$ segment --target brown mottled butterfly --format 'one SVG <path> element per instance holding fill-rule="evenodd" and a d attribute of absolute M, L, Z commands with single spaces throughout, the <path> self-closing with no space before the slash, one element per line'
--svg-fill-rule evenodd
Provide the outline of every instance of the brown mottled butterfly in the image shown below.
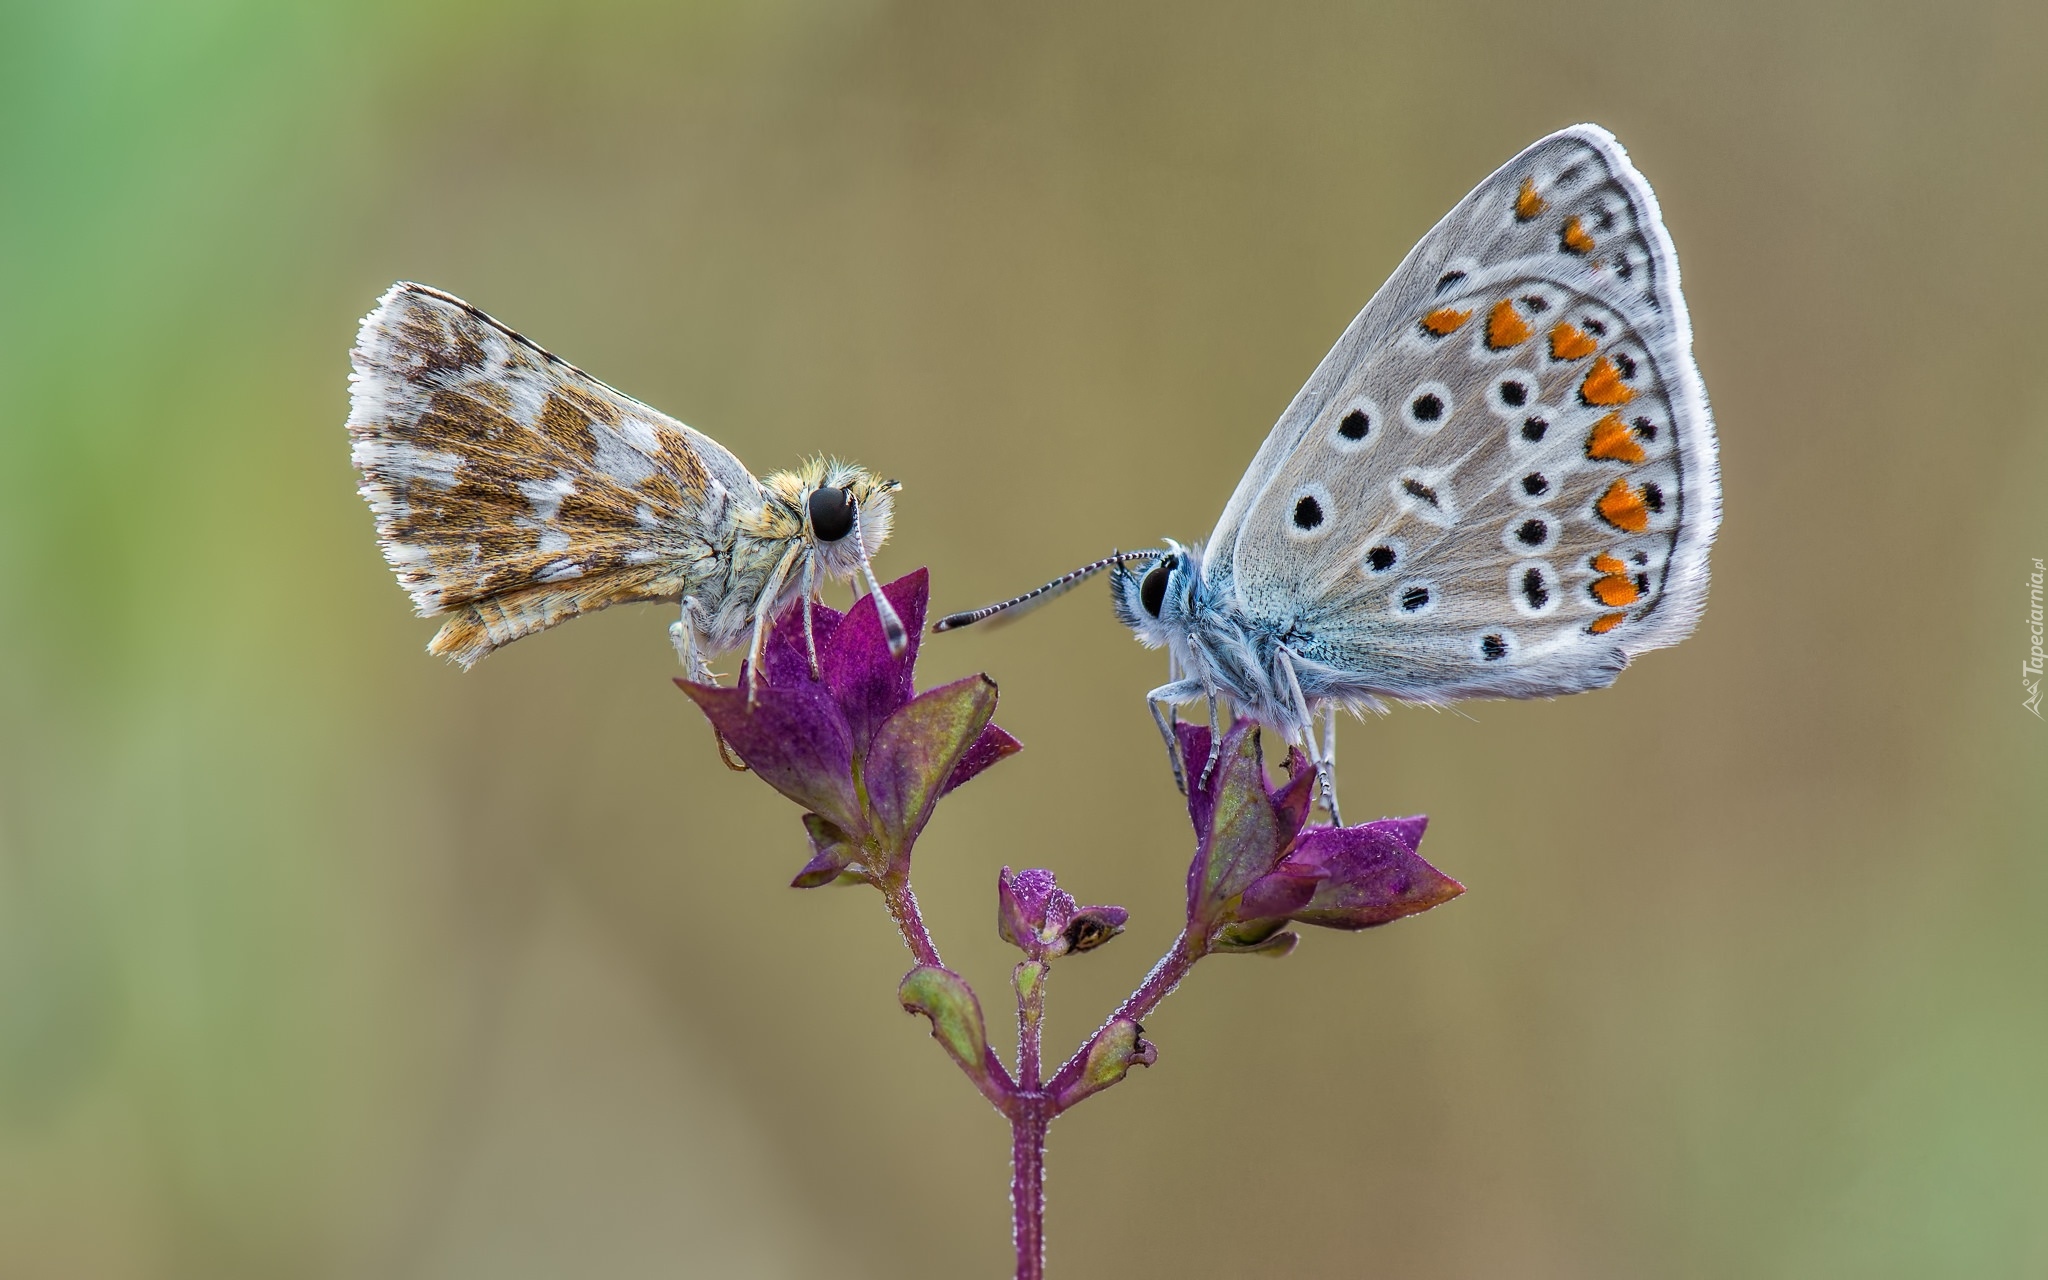
<path fill-rule="evenodd" d="M 362 323 L 352 358 L 351 452 L 386 556 L 422 616 L 451 615 L 427 647 L 466 668 L 502 645 L 580 614 L 631 601 L 679 601 L 681 615 L 669 631 L 691 679 L 707 679 L 706 658 L 746 643 L 752 670 L 769 620 L 799 598 L 808 608 L 824 581 L 863 574 L 881 609 L 891 648 L 900 652 L 908 638 L 878 587 L 869 562 L 889 534 L 896 483 L 834 460 L 816 459 L 758 480 L 718 442 L 592 378 L 458 298 L 420 284 L 393 285 Z"/>

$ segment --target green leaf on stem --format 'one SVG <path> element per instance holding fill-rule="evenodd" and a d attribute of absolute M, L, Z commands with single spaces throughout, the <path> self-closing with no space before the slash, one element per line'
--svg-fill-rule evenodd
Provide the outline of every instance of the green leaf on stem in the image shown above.
<path fill-rule="evenodd" d="M 1118 1018 L 1100 1031 L 1088 1046 L 1079 1078 L 1061 1092 L 1055 1103 L 1056 1109 L 1061 1110 L 1122 1080 L 1132 1066 L 1150 1066 L 1157 1060 L 1156 1048 L 1142 1038 L 1143 1026 L 1128 1018 Z"/>
<path fill-rule="evenodd" d="M 978 1000 L 964 979 L 949 970 L 934 965 L 920 965 L 910 971 L 899 986 L 899 998 L 906 1011 L 926 1016 L 931 1022 L 932 1036 L 990 1100 L 1000 1100 L 1003 1091 L 988 1071 L 989 1057 L 985 1025 Z"/>

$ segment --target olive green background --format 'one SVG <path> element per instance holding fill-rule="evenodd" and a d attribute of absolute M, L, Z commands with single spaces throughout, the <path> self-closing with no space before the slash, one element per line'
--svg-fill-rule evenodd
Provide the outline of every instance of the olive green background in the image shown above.
<path fill-rule="evenodd" d="M 907 959 L 871 892 L 784 888 L 805 853 L 794 809 L 719 763 L 702 722 L 674 689 L 661 609 L 621 609 L 517 645 L 466 676 L 436 661 L 377 552 L 346 456 L 346 353 L 358 318 L 395 277 L 444 286 L 769 469 L 830 449 L 905 481 L 885 577 L 930 564 L 940 607 L 980 604 L 1113 548 L 1203 535 L 1265 430 L 1351 315 L 1423 231 L 1477 180 L 1541 133 L 1584 118 L 1613 128 L 1655 186 L 1677 243 L 1724 452 L 1726 518 L 1701 631 L 1591 696 L 1348 722 L 1341 752 L 1349 813 L 1430 813 L 1426 853 L 1470 892 L 1424 918 L 1356 936 L 1315 931 L 1289 960 L 1209 960 L 1148 1024 L 1161 1061 L 1054 1126 L 1049 1181 L 1053 1274 L 1455 1277 L 2021 1277 L 2048 1273 L 2048 727 L 2020 708 L 2029 568 L 2048 553 L 2047 9 L 2034 3 L 1042 5 L 67 2 L 0 6 L 0 1273 L 14 1280 L 1002 1275 L 1008 1264 L 1006 1130 L 892 998 Z M 1188 834 L 1139 694 L 1164 676 L 1090 590 L 1011 628 L 933 642 L 926 680 L 989 670 L 1025 751 L 949 801 L 919 848 L 918 887 L 941 945 L 1003 1025 L 1007 958 L 991 927 L 998 868 L 1052 864 L 1080 897 L 1133 909 L 1128 935 L 1054 974 L 1048 1052 L 1074 1045 L 1174 935 Z"/>

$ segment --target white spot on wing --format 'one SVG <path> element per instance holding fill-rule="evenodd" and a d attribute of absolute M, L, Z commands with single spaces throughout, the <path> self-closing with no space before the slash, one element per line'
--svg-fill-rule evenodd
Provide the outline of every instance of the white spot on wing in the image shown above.
<path fill-rule="evenodd" d="M 652 455 L 660 451 L 660 445 L 657 433 L 653 426 L 637 418 L 628 417 L 622 421 L 621 433 L 627 444 L 644 455 Z"/>
<path fill-rule="evenodd" d="M 463 460 L 458 454 L 423 449 L 405 442 L 374 438 L 359 440 L 352 449 L 352 460 L 359 469 L 401 489 L 412 484 L 431 484 L 442 489 L 452 489 L 457 485 Z"/>
<path fill-rule="evenodd" d="M 593 465 L 600 471 L 623 486 L 632 487 L 642 483 L 654 474 L 655 466 L 645 451 L 634 446 L 633 437 L 643 435 L 652 443 L 654 437 L 652 429 L 628 418 L 624 433 L 594 422 L 592 429 L 597 445 Z"/>
<path fill-rule="evenodd" d="M 558 473 L 553 479 L 539 481 L 520 481 L 517 486 L 531 505 L 536 519 L 544 522 L 556 520 L 562 500 L 576 492 L 573 480 L 567 473 Z"/>

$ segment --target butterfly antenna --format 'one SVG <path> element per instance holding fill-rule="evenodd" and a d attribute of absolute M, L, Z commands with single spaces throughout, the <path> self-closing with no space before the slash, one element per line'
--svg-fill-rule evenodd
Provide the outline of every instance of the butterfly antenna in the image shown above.
<path fill-rule="evenodd" d="M 1029 592 L 1003 602 L 949 615 L 933 624 L 933 632 L 943 632 L 960 628 L 1006 613 L 1016 616 L 1056 598 L 1105 569 L 1122 566 L 1127 561 L 1148 561 L 1159 558 L 1166 552 L 1153 550 L 1127 553 L 1119 552 L 1071 571 Z"/>
<path fill-rule="evenodd" d="M 854 524 L 853 534 L 863 576 L 876 605 L 878 616 L 891 656 L 901 657 L 908 645 L 908 634 L 900 618 L 876 579 L 865 544 L 859 502 L 852 503 Z"/>

